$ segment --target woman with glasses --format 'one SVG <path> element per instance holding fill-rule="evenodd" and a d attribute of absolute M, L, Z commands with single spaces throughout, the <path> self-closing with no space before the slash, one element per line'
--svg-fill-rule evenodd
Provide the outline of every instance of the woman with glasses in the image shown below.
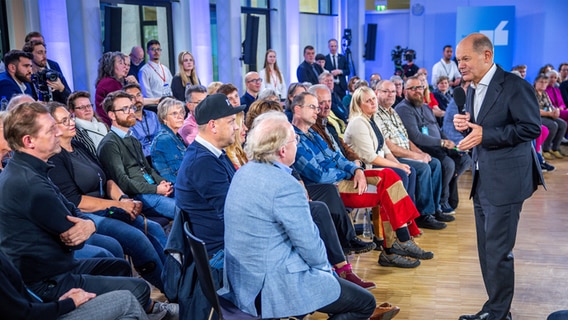
<path fill-rule="evenodd" d="M 89 92 L 85 91 L 76 91 L 69 96 L 68 101 L 68 107 L 70 112 L 74 114 L 76 128 L 88 136 L 93 145 L 95 152 L 100 142 L 108 132 L 108 128 L 106 124 L 100 121 L 95 113 L 90 99 L 91 97 Z"/>
<path fill-rule="evenodd" d="M 563 137 L 566 135 L 567 123 L 560 116 L 560 109 L 554 106 L 545 90 L 549 84 L 549 80 L 547 74 L 539 74 L 534 82 L 534 86 L 536 93 L 538 104 L 539 102 L 541 120 L 543 125 L 548 128 L 549 134 L 542 146 L 542 155 L 547 160 L 561 159 L 565 157 L 560 151 L 559 147 Z"/>
<path fill-rule="evenodd" d="M 102 106 L 102 102 L 108 93 L 121 90 L 125 83 L 124 80 L 128 72 L 126 67 L 123 54 L 120 52 L 105 52 L 99 61 L 98 72 L 96 83 L 95 103 L 96 111 L 102 121 L 109 126 L 111 125 L 111 121 Z"/>
<path fill-rule="evenodd" d="M 199 79 L 196 74 L 194 57 L 191 53 L 187 51 L 182 51 L 178 56 L 178 66 L 179 72 L 172 78 L 171 87 L 173 95 L 175 98 L 181 101 L 185 101 L 185 90 L 188 85 L 197 85 L 201 84 Z"/>
<path fill-rule="evenodd" d="M 164 178 L 171 183 L 175 183 L 177 175 L 187 147 L 178 132 L 184 123 L 184 118 L 186 113 L 182 102 L 172 98 L 166 98 L 159 103 L 157 111 L 158 117 L 161 124 L 161 129 L 155 137 L 151 146 L 151 158 L 154 169 Z"/>
<path fill-rule="evenodd" d="M 259 75 L 262 80 L 263 78 L 262 84 L 261 91 L 267 88 L 273 89 L 281 100 L 285 99 L 286 90 L 286 86 L 284 78 L 278 66 L 276 57 L 276 53 L 274 49 L 269 49 L 265 55 L 265 60 L 264 64 L 263 69 L 259 71 Z"/>
<path fill-rule="evenodd" d="M 165 257 L 164 248 L 167 238 L 161 226 L 157 223 L 140 216 L 142 204 L 126 197 L 123 192 L 114 181 L 108 180 L 98 160 L 94 157 L 79 144 L 72 142 L 75 135 L 75 117 L 67 111 L 65 105 L 57 103 L 50 103 L 48 107 L 61 133 L 60 140 L 61 152 L 48 159 L 55 166 L 49 173 L 50 178 L 58 187 L 66 198 L 83 212 L 92 212 L 87 214 L 95 223 L 97 229 L 97 233 L 111 237 L 117 240 L 126 254 L 131 257 L 135 268 L 142 277 L 162 291 L 163 283 L 161 279 L 161 274 Z M 123 214 L 116 218 L 111 218 L 112 214 Z"/>

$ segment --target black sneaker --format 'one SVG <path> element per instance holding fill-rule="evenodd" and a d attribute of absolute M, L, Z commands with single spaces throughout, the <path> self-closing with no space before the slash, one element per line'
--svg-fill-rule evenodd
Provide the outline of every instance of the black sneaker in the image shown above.
<path fill-rule="evenodd" d="M 433 215 L 423 215 L 419 217 L 414 220 L 419 228 L 438 230 L 446 228 L 448 226 L 443 222 L 441 222 L 435 219 Z"/>
<path fill-rule="evenodd" d="M 434 216 L 437 221 L 444 222 L 451 222 L 455 220 L 455 217 L 451 215 L 438 211 L 439 212 L 436 212 L 435 216 Z"/>
<path fill-rule="evenodd" d="M 391 252 L 399 255 L 411 257 L 417 259 L 421 259 L 425 260 L 432 259 L 434 256 L 433 252 L 426 251 L 421 248 L 415 243 L 413 239 L 411 239 L 405 242 L 401 242 L 397 239 L 393 244 L 391 248 Z"/>
<path fill-rule="evenodd" d="M 357 237 L 356 237 L 349 241 L 349 242 L 346 248 L 343 248 L 344 252 L 348 255 L 348 254 L 353 253 L 358 254 L 367 252 L 372 250 L 375 249 L 376 245 L 373 241 L 369 242 L 364 241 Z"/>
<path fill-rule="evenodd" d="M 541 166 L 542 172 L 551 172 L 555 170 L 555 167 L 545 162 L 541 163 Z"/>

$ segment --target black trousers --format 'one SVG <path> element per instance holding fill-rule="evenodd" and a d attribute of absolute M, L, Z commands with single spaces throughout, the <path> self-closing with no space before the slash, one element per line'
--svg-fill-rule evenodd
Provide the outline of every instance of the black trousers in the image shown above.
<path fill-rule="evenodd" d="M 336 186 L 332 184 L 315 184 L 311 185 L 307 185 L 306 188 L 310 197 L 312 200 L 324 202 L 327 206 L 335 227 L 340 243 L 342 247 L 348 247 L 349 241 L 355 238 L 356 234 L 352 223 L 349 216 L 347 215 L 347 211 L 340 197 L 339 192 Z"/>
<path fill-rule="evenodd" d="M 334 225 L 327 206 L 325 203 L 318 201 L 310 201 L 309 203 L 311 215 L 314 222 L 317 226 L 319 231 L 320 237 L 324 243 L 329 262 L 332 266 L 341 262 L 346 261 L 340 242 L 338 238 L 336 229 Z"/>

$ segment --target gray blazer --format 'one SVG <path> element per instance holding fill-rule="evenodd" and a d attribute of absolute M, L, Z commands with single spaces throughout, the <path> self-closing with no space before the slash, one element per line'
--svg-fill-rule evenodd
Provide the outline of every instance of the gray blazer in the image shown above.
<path fill-rule="evenodd" d="M 338 299 L 340 292 L 340 286 L 329 265 L 324 245 L 319 236 L 318 230 L 311 217 L 305 191 L 297 180 L 280 168 L 270 164 L 257 163 L 251 161 L 237 171 L 230 185 L 225 204 L 225 273 L 227 280 L 224 286 L 219 292 L 245 312 L 256 315 L 255 298 L 261 293 L 262 318 L 277 318 L 310 313 L 331 303 Z"/>

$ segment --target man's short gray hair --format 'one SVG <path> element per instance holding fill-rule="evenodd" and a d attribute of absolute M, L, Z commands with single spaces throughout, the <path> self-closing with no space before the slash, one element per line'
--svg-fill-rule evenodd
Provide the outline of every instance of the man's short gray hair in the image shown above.
<path fill-rule="evenodd" d="M 287 144 L 289 139 L 290 125 L 286 116 L 283 112 L 270 111 L 262 114 L 256 118 L 253 124 L 253 129 L 248 133 L 246 142 L 244 148 L 248 158 L 256 162 L 271 163 L 278 159 L 278 150 Z"/>
<path fill-rule="evenodd" d="M 329 89 L 326 85 L 322 84 L 317 84 L 309 87 L 308 92 L 314 94 L 312 95 L 316 95 L 317 91 L 322 90 L 324 90 L 331 94 L 330 90 Z"/>

